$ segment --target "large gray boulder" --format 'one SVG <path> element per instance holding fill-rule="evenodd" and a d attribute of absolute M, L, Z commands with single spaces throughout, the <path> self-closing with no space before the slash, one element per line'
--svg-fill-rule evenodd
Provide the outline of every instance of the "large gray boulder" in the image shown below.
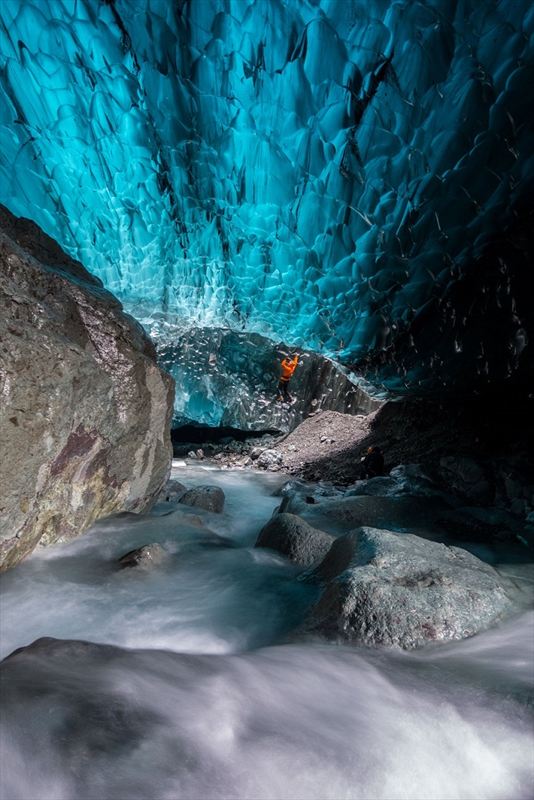
<path fill-rule="evenodd" d="M 221 513 L 224 507 L 225 497 L 223 490 L 216 486 L 208 485 L 203 485 L 187 490 L 180 499 L 179 503 L 217 513 Z"/>
<path fill-rule="evenodd" d="M 490 626 L 512 610 L 512 605 L 496 571 L 465 550 L 426 540 L 411 534 L 396 533 L 374 528 L 364 527 L 337 539 L 318 568 L 308 573 L 307 579 L 322 584 L 323 591 L 304 626 L 306 630 L 322 634 L 331 639 L 371 645 L 387 645 L 410 649 L 438 640 L 443 641 L 468 637 Z"/>
<path fill-rule="evenodd" d="M 289 513 L 277 513 L 262 529 L 254 546 L 273 549 L 289 558 L 293 563 L 305 567 L 309 567 L 327 554 L 334 540 L 333 536 L 313 527 L 296 515 Z"/>
<path fill-rule="evenodd" d="M 0 569 L 14 565 L 38 545 L 75 537 L 99 517 L 122 511 L 141 512 L 151 504 L 166 480 L 170 468 L 171 450 L 169 431 L 173 400 L 173 380 L 157 367 L 153 345 L 138 324 L 122 311 L 121 305 L 82 265 L 71 259 L 33 223 L 16 218 L 0 206 L 0 392 L 2 396 L 0 482 Z"/>

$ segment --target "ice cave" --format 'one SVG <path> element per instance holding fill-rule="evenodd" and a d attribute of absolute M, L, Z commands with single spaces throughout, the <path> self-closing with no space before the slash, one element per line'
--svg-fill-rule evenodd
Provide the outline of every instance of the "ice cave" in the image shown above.
<path fill-rule="evenodd" d="M 530 0 L 2 0 L 0 10 L 0 687 L 0 800 L 528 800 L 534 793 L 534 6 Z"/>

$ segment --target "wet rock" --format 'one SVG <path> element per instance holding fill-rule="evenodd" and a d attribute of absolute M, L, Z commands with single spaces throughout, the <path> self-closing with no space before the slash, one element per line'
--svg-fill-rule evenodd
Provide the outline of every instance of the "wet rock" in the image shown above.
<path fill-rule="evenodd" d="M 223 490 L 216 486 L 208 485 L 203 485 L 187 490 L 184 495 L 180 498 L 179 502 L 189 506 L 201 508 L 210 512 L 221 513 L 224 507 L 225 497 Z"/>
<path fill-rule="evenodd" d="M 2 396 L 0 482 L 0 568 L 12 567 L 39 544 L 47 544 L 76 537 L 98 518 L 122 511 L 141 512 L 151 505 L 169 475 L 171 452 L 169 429 L 173 402 L 173 380 L 157 367 L 154 347 L 139 324 L 123 312 L 120 303 L 80 264 L 69 257 L 31 221 L 17 219 L 0 206 L 0 392 Z"/>
<path fill-rule="evenodd" d="M 282 497 L 309 490 L 309 485 L 303 481 L 295 479 L 290 479 L 292 480 L 285 481 L 284 484 L 274 491 L 272 495 L 274 497 Z"/>
<path fill-rule="evenodd" d="M 435 482 L 419 464 L 404 464 L 392 469 L 388 475 L 375 477 L 364 480 L 357 480 L 346 492 L 346 496 L 360 496 L 364 495 L 385 496 L 398 496 L 407 495 L 421 497 L 431 497 L 452 498 L 451 491 L 446 491 Z"/>
<path fill-rule="evenodd" d="M 120 568 L 128 568 L 137 567 L 148 568 L 160 564 L 164 559 L 166 554 L 164 549 L 158 543 L 153 543 L 130 551 L 121 557 L 118 561 Z"/>
<path fill-rule="evenodd" d="M 74 640 L 61 640 L 45 637 L 16 650 L 1 662 L 0 667 L 5 693 L 3 707 L 3 724 L 9 727 L 15 737 L 22 718 L 24 728 L 33 728 L 24 741 L 36 753 L 42 753 L 43 741 L 52 743 L 54 758 L 75 774 L 84 776 L 87 763 L 99 762 L 103 771 L 106 758 L 120 758 L 139 749 L 147 737 L 154 734 L 158 726 L 164 723 L 164 717 L 144 706 L 142 693 L 135 699 L 124 695 L 106 679 L 111 663 L 118 674 L 125 674 L 128 662 L 136 659 L 135 651 L 127 651 L 113 646 Z M 47 707 L 49 711 L 40 717 L 37 696 Z M 72 796 L 85 796 L 80 787 Z M 40 719 L 40 725 L 35 725 L 36 717 Z M 48 724 L 45 737 L 42 732 Z"/>
<path fill-rule="evenodd" d="M 412 649 L 430 642 L 465 638 L 485 629 L 513 610 L 513 606 L 495 570 L 466 551 L 423 539 L 411 534 L 403 534 L 364 526 L 337 539 L 320 565 L 304 577 L 323 585 L 323 592 L 303 627 L 331 639 L 370 645 L 398 646 L 404 649 Z"/>
<path fill-rule="evenodd" d="M 382 496 L 393 495 L 399 493 L 399 483 L 395 478 L 387 476 L 380 476 L 369 479 L 357 481 L 346 493 L 347 496 L 354 496 L 371 495 Z"/>
<path fill-rule="evenodd" d="M 301 566 L 308 567 L 325 556 L 334 540 L 333 536 L 311 526 L 299 517 L 289 513 L 278 513 L 261 529 L 255 547 L 266 547 L 274 550 L 286 556 L 293 562 Z"/>
<path fill-rule="evenodd" d="M 186 487 L 177 480 L 173 479 L 168 481 L 164 487 L 159 499 L 169 502 L 177 502 L 183 495 L 187 491 Z"/>

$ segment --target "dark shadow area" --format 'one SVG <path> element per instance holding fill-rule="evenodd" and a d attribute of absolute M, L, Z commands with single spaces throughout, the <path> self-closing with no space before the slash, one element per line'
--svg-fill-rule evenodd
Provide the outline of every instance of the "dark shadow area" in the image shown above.
<path fill-rule="evenodd" d="M 326 457 L 308 461 L 302 471 L 304 477 L 311 480 L 324 479 L 342 483 L 349 483 L 359 478 L 361 460 L 370 446 L 380 446 L 386 459 L 386 472 L 399 464 L 418 463 L 430 469 L 439 464 L 441 458 L 448 456 L 461 457 L 489 462 L 505 462 L 522 473 L 524 480 L 534 484 L 534 396 L 497 391 L 462 397 L 404 399 L 385 403 L 373 416 L 369 431 L 361 438 L 347 443 L 347 447 Z"/>
<path fill-rule="evenodd" d="M 254 430 L 245 430 L 228 426 L 213 426 L 198 424 L 189 424 L 171 429 L 171 438 L 174 456 L 181 456 L 198 446 L 207 447 L 212 446 L 218 449 L 222 446 L 230 444 L 235 441 L 242 442 L 252 439 L 260 439 L 264 436 L 278 436 L 282 433 L 276 429 Z"/>

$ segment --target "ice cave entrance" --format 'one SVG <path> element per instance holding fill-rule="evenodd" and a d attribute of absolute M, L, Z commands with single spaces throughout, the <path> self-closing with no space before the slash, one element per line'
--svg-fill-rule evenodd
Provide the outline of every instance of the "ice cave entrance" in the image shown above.
<path fill-rule="evenodd" d="M 160 364 L 176 379 L 176 393 L 173 421 L 176 441 L 183 440 L 186 431 L 190 442 L 203 442 L 202 430 L 211 431 L 211 440 L 227 435 L 238 439 L 247 434 L 288 432 L 306 417 L 321 410 L 335 410 L 344 413 L 367 413 L 377 407 L 380 400 L 369 395 L 369 386 L 337 362 L 315 352 L 277 342 L 259 334 L 219 327 L 167 326 L 164 333 L 159 329 L 155 338 Z M 282 359 L 289 353 L 299 354 L 299 364 L 291 380 L 292 404 L 280 403 L 276 397 Z M 185 432 L 181 435 L 177 434 L 178 429 Z"/>

